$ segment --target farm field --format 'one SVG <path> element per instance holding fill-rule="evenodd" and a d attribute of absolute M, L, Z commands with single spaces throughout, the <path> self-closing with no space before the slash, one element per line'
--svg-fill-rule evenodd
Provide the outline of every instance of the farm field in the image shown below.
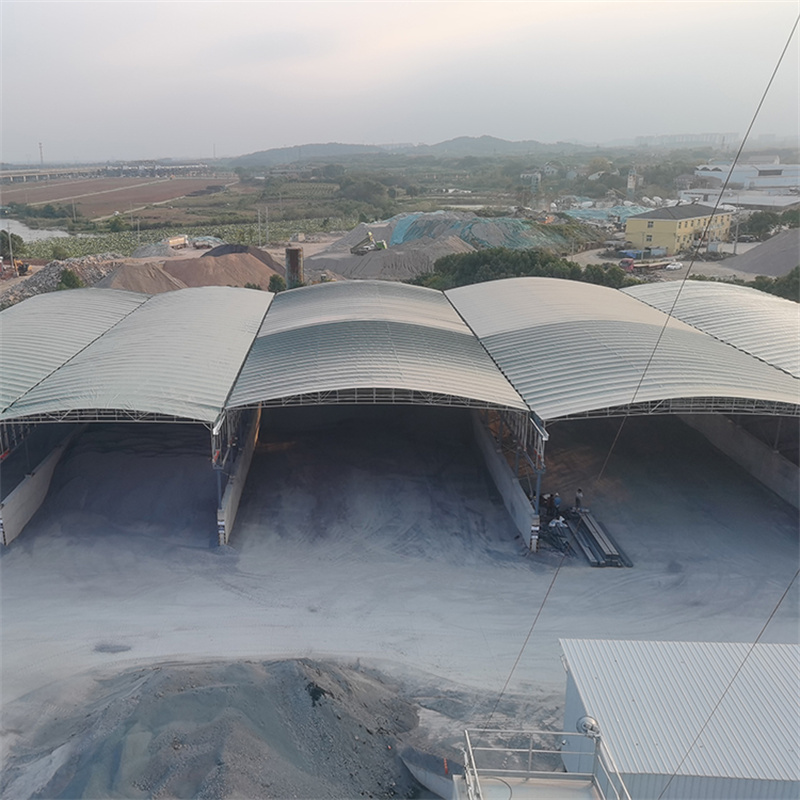
<path fill-rule="evenodd" d="M 221 183 L 223 178 L 206 176 L 193 178 L 109 178 L 50 181 L 44 183 L 3 186 L 2 195 L 4 205 L 13 202 L 36 206 L 48 203 L 70 205 L 74 202 L 76 211 L 85 218 L 94 219 L 112 215 L 116 212 L 124 213 L 154 203 L 162 203 L 177 199 L 195 191 L 205 189 L 208 185 Z"/>

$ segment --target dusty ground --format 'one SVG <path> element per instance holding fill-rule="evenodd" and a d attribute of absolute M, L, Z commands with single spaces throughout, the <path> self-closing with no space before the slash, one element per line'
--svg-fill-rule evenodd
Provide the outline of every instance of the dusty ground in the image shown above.
<path fill-rule="evenodd" d="M 691 269 L 691 274 L 724 279 L 740 279 L 750 282 L 755 278 L 753 274 L 732 269 L 725 265 L 725 260 L 717 261 L 706 261 L 696 260 Z M 675 260 L 684 266 L 679 270 L 659 270 L 651 274 L 654 280 L 682 280 L 689 273 L 690 259 L 681 257 Z M 602 249 L 585 251 L 571 256 L 568 259 L 585 267 L 590 264 L 606 264 L 610 262 L 599 255 L 606 251 Z M 737 243 L 737 253 L 741 254 L 758 245 L 758 243 L 751 244 Z M 733 254 L 733 244 L 721 244 L 722 252 Z"/>
<path fill-rule="evenodd" d="M 564 684 L 558 639 L 565 637 L 754 641 L 797 568 L 799 514 L 673 418 L 629 419 L 602 480 L 596 478 L 617 428 L 614 420 L 578 421 L 552 425 L 544 492 L 556 489 L 567 498 L 581 485 L 588 504 L 634 562 L 632 569 L 596 569 L 547 549 L 527 558 L 471 442 L 466 416 L 455 410 L 374 408 L 348 418 L 334 411 L 296 410 L 269 418 L 250 473 L 230 548 L 212 548 L 215 492 L 206 431 L 188 426 L 90 426 L 58 468 L 50 497 L 22 536 L 1 554 L 3 732 L 7 798 L 12 786 L 62 786 L 53 796 L 75 796 L 73 780 L 136 782 L 143 793 L 163 785 L 165 796 L 202 796 L 236 759 L 252 759 L 239 786 L 226 782 L 224 796 L 252 796 L 252 780 L 267 780 L 307 797 L 325 762 L 323 752 L 346 761 L 358 750 L 349 703 L 327 705 L 325 727 L 310 723 L 318 712 L 304 683 L 307 668 L 320 669 L 319 687 L 347 669 L 344 682 L 379 681 L 381 699 L 412 704 L 420 723 L 406 731 L 392 729 L 398 743 L 428 741 L 450 753 L 463 726 L 485 724 L 546 596 L 545 604 L 492 724 L 560 727 Z M 795 642 L 798 638 L 798 592 L 796 586 L 769 622 L 762 641 Z M 375 795 L 386 789 L 386 762 L 358 757 Z M 281 733 L 258 725 L 261 706 L 287 716 Z M 241 705 L 234 701 L 240 683 L 262 687 Z M 380 717 L 365 685 L 364 714 Z M 331 737 L 331 751 L 314 749 L 321 733 Z M 212 720 L 204 697 L 231 698 L 216 705 Z M 307 661 L 275 668 L 267 664 L 297 657 Z M 82 796 L 140 796 L 96 790 Z M 169 671 L 162 684 L 154 671 L 160 665 Z M 269 755 L 268 777 L 257 769 Z M 355 786 L 344 773 L 338 788 Z M 296 678 L 275 690 L 285 674 Z"/>

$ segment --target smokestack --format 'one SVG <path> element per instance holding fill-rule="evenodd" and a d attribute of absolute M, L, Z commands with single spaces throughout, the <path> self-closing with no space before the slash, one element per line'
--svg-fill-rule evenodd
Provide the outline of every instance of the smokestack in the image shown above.
<path fill-rule="evenodd" d="M 285 251 L 285 274 L 287 286 L 290 289 L 303 285 L 304 281 L 303 262 L 303 251 L 302 247 L 287 247 Z"/>

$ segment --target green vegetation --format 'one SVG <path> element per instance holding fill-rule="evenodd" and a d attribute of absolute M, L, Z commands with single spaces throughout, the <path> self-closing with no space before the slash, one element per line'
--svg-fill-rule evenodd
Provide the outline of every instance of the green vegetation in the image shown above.
<path fill-rule="evenodd" d="M 57 291 L 81 288 L 85 287 L 84 283 L 72 269 L 64 268 L 60 274 L 60 280 L 56 287 Z"/>
<path fill-rule="evenodd" d="M 775 232 L 780 227 L 796 228 L 800 226 L 800 210 L 790 210 L 779 214 L 769 211 L 757 211 L 752 214 L 739 225 L 739 233 L 752 235 L 763 241 Z"/>
<path fill-rule="evenodd" d="M 504 248 L 491 248 L 471 253 L 448 255 L 436 261 L 432 272 L 413 279 L 408 283 L 443 290 L 465 285 L 514 277 L 532 276 L 537 277 L 549 277 L 588 282 L 618 288 L 639 283 L 637 279 L 628 276 L 621 268 L 614 266 L 608 268 L 598 265 L 590 265 L 584 271 L 579 265 L 542 250 L 512 250 Z"/>
<path fill-rule="evenodd" d="M 155 244 L 171 236 L 186 234 L 191 237 L 214 236 L 226 241 L 256 246 L 264 243 L 264 235 L 255 222 L 244 224 L 221 224 L 211 223 L 193 226 L 177 225 L 150 230 L 116 232 L 87 236 L 74 236 L 25 242 L 25 253 L 29 258 L 51 259 L 53 247 L 58 246 L 63 257 L 77 257 L 105 252 L 111 252 L 129 256 L 141 245 Z M 336 218 L 306 219 L 295 221 L 277 222 L 269 221 L 270 241 L 288 241 L 293 234 L 300 232 L 311 235 L 328 230 L 347 230 L 355 226 L 357 219 Z M 16 256 L 16 239 L 12 239 Z"/>
<path fill-rule="evenodd" d="M 286 290 L 286 283 L 283 277 L 276 274 L 271 276 L 269 282 L 268 287 L 268 291 L 275 294 Z"/>
<path fill-rule="evenodd" d="M 28 249 L 22 238 L 18 234 L 11 233 L 9 238 L 9 233 L 4 230 L 0 230 L 0 255 L 4 258 L 8 258 L 12 256 L 18 257 L 24 254 L 28 254 Z"/>

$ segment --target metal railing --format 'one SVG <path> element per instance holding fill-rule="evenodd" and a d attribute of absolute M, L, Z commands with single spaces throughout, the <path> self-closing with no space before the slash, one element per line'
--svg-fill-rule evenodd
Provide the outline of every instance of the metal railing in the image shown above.
<path fill-rule="evenodd" d="M 465 734 L 466 746 L 464 751 L 466 788 L 469 800 L 484 800 L 485 796 L 480 781 L 490 779 L 509 781 L 557 780 L 590 783 L 602 800 L 632 800 L 610 753 L 599 735 L 592 736 L 554 731 L 466 730 Z M 577 772 L 567 772 L 563 762 L 565 757 L 591 769 Z"/>

